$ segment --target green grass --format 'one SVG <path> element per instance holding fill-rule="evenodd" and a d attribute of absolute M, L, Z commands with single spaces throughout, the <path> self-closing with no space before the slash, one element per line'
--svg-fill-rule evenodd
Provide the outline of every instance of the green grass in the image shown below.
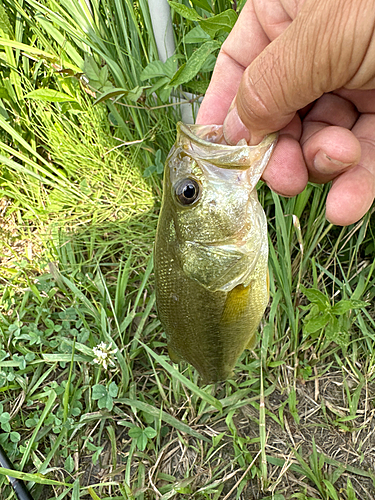
<path fill-rule="evenodd" d="M 347 228 L 335 228 L 324 219 L 324 208 L 328 187 L 310 185 L 297 198 L 283 199 L 261 186 L 258 192 L 269 222 L 271 297 L 255 351 L 242 354 L 233 379 L 216 386 L 202 386 L 195 370 L 188 364 L 173 365 L 168 358 L 164 333 L 156 314 L 152 262 L 152 250 L 161 195 L 161 175 L 144 176 L 145 169 L 165 158 L 174 139 L 178 108 L 166 106 L 173 85 L 168 86 L 177 67 L 163 68 L 164 76 L 141 79 L 142 71 L 157 58 L 146 2 L 93 2 L 94 17 L 78 1 L 7 1 L 8 24 L 0 15 L 0 76 L 3 90 L 0 96 L 0 441 L 36 499 L 171 499 L 224 500 L 235 499 L 366 500 L 375 497 L 375 457 L 374 398 L 375 394 L 374 221 L 369 212 L 360 222 Z M 199 44 L 184 43 L 187 35 L 200 22 L 186 20 L 174 12 L 178 60 L 191 71 L 190 58 Z M 212 53 L 184 88 L 205 88 L 216 52 Z M 218 14 L 231 6 L 230 1 L 205 2 L 193 2 L 200 16 Z M 0 499 L 15 499 L 6 479 L 7 471 L 0 468 Z M 120 93 L 93 106 L 108 91 Z M 220 45 L 226 33 L 213 32 L 213 37 Z M 146 86 L 160 86 L 155 100 Z M 66 95 L 61 101 L 51 97 L 50 90 Z M 81 72 L 88 76 L 89 85 L 82 81 Z"/>

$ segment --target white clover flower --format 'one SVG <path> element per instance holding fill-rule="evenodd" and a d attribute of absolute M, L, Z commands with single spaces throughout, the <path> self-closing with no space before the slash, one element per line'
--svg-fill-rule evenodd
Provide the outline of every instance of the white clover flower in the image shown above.
<path fill-rule="evenodd" d="M 105 370 L 108 370 L 108 365 L 115 366 L 114 361 L 110 357 L 117 352 L 117 348 L 111 350 L 111 344 L 107 344 L 102 341 L 100 344 L 93 348 L 93 352 L 96 357 L 94 358 L 93 362 L 97 364 L 102 365 Z"/>

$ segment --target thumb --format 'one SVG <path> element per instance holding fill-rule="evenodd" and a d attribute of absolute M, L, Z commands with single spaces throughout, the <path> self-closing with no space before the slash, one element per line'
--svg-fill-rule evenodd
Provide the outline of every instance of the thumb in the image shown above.
<path fill-rule="evenodd" d="M 253 144 L 258 143 L 265 134 L 281 129 L 291 121 L 297 111 L 317 99 L 324 93 L 343 87 L 352 80 L 364 59 L 374 33 L 374 15 L 368 13 L 368 2 L 364 0 L 306 0 L 297 16 L 284 32 L 266 47 L 244 72 L 233 108 L 228 114 L 224 123 L 224 135 L 229 143 L 236 143 L 243 137 Z"/>

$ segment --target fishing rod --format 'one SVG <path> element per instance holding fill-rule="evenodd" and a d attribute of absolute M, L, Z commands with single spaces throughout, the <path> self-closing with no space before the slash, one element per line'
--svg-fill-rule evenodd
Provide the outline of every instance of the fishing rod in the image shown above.
<path fill-rule="evenodd" d="M 10 476 L 7 476 L 11 486 L 13 489 L 18 499 L 19 500 L 34 500 L 32 496 L 26 487 L 23 481 L 19 479 L 14 478 Z M 0 466 L 4 468 L 9 469 L 15 470 L 14 466 L 10 461 L 1 445 L 0 446 Z"/>

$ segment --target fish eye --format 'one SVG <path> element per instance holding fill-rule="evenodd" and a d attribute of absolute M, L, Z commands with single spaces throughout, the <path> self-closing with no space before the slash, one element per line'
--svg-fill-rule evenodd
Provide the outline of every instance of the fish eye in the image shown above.
<path fill-rule="evenodd" d="M 193 204 L 199 197 L 200 193 L 200 187 L 197 181 L 191 178 L 187 178 L 182 180 L 176 185 L 175 190 L 175 194 L 176 198 L 180 204 L 184 205 L 184 206 Z"/>

